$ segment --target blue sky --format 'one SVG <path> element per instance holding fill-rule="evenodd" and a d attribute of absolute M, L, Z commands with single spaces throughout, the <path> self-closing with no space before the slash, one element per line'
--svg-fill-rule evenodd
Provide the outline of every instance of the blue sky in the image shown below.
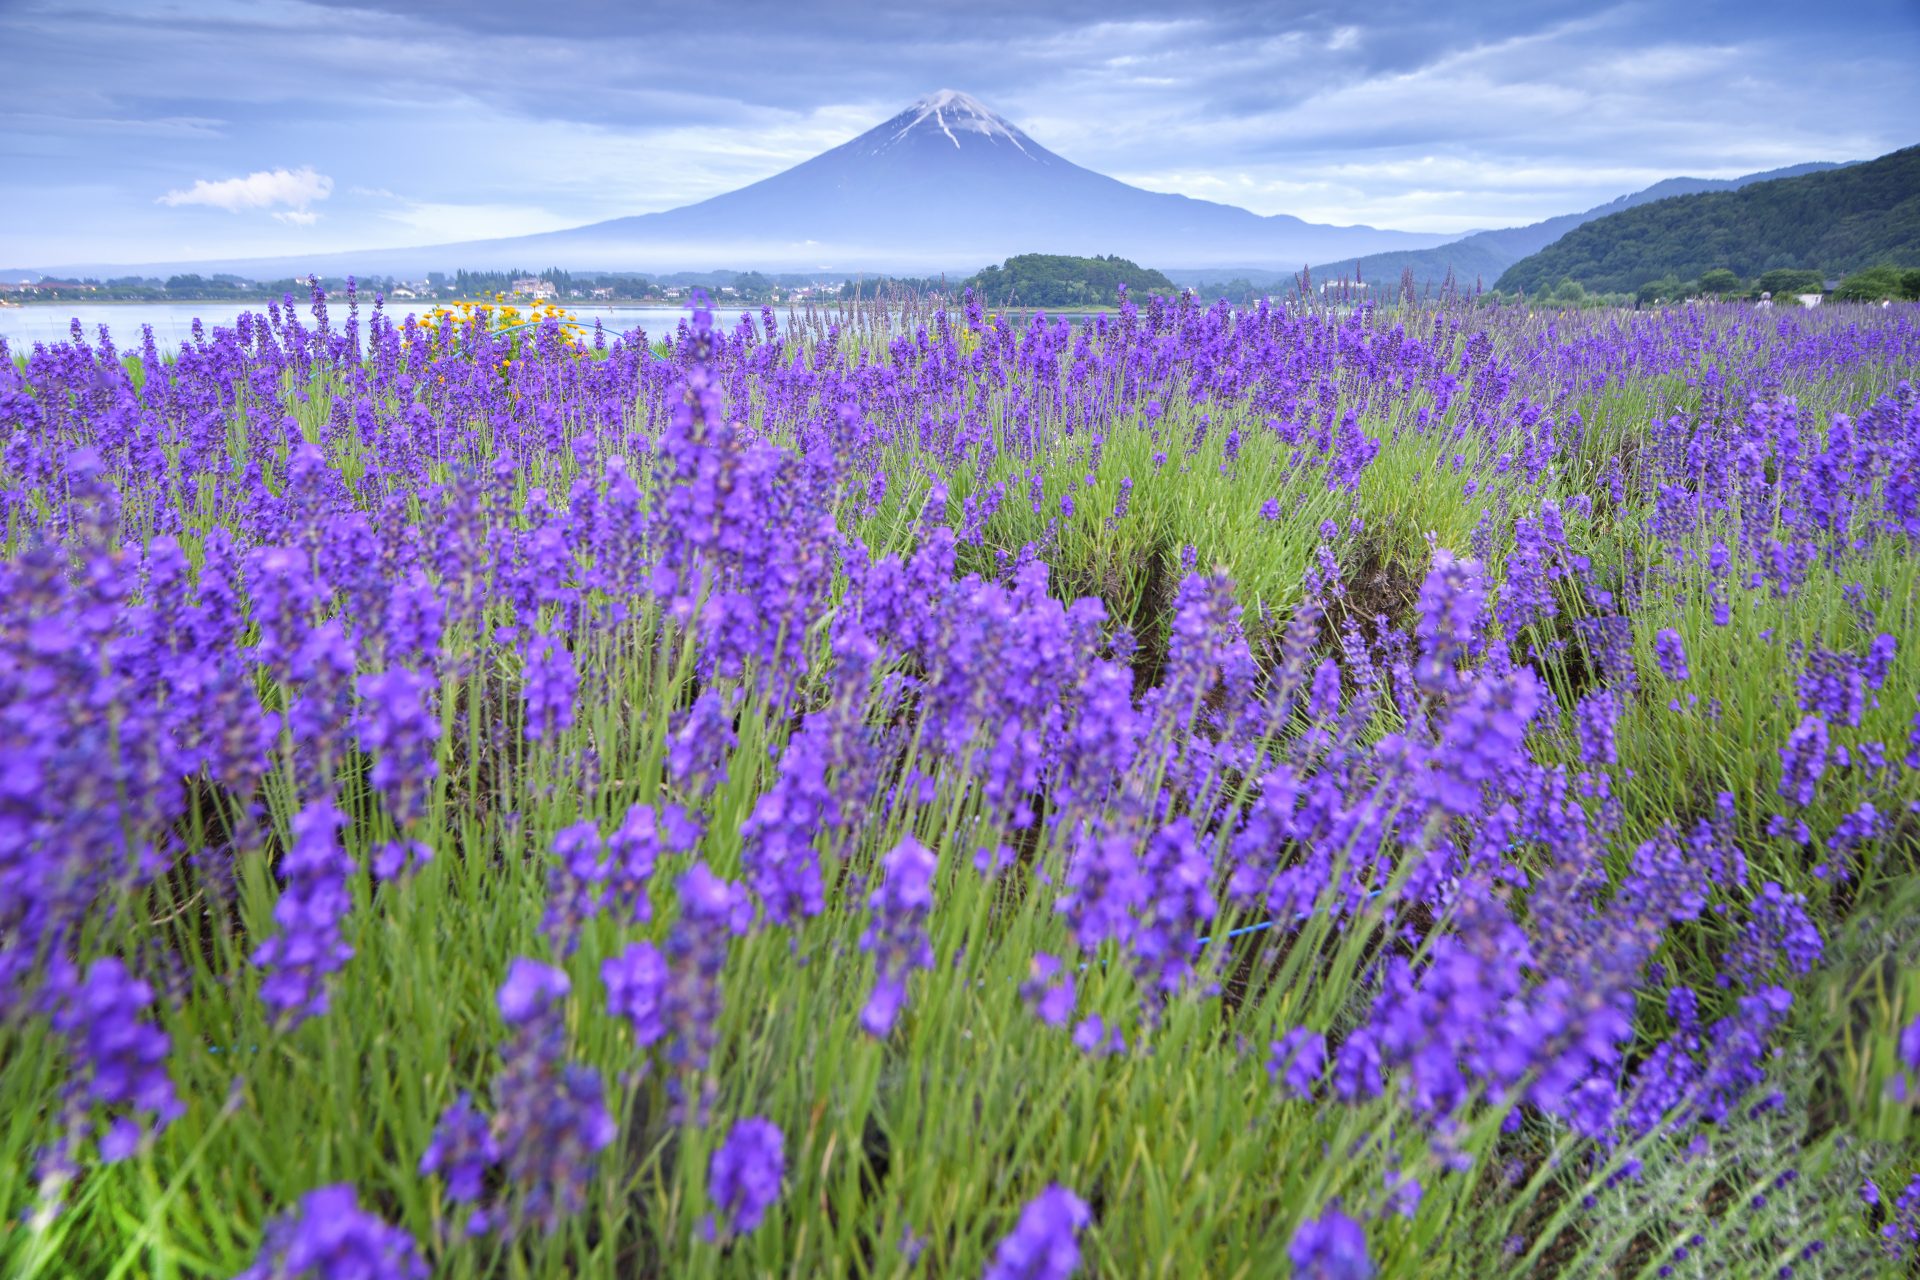
<path fill-rule="evenodd" d="M 417 244 L 544 230 L 684 204 L 768 175 L 846 140 L 941 86 L 970 92 L 1065 158 L 1134 183 L 1314 220 L 1444 232 L 1515 224 L 1594 205 L 1668 175 L 1727 176 L 1809 160 L 1864 159 L 1920 140 L 1920 2 L 1819 3 L 1436 4 L 1411 2 L 1194 5 L 973 0 L 966 4 L 642 3 L 357 0 L 0 0 L 0 266 L 163 260 Z"/>

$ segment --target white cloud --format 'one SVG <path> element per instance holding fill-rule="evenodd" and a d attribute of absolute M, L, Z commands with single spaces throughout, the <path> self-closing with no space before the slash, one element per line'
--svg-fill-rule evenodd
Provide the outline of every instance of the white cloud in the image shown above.
<path fill-rule="evenodd" d="M 244 177 L 213 181 L 197 180 L 190 189 L 168 191 L 156 201 L 167 206 L 202 205 L 224 209 L 231 212 L 287 206 L 297 212 L 304 212 L 310 203 L 328 198 L 332 190 L 334 180 L 308 166 L 295 170 L 281 169 L 254 172 Z M 284 218 L 288 221 L 302 222 L 297 218 Z M 318 215 L 309 215 L 307 222 Z"/>
<path fill-rule="evenodd" d="M 319 213 L 307 210 L 296 209 L 275 211 L 271 214 L 276 220 L 293 225 L 304 226 L 314 225 L 322 217 Z"/>

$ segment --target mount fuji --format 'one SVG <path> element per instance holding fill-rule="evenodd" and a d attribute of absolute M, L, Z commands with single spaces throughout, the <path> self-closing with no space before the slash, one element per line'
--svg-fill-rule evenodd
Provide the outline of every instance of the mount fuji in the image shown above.
<path fill-rule="evenodd" d="M 1019 253 L 1116 254 L 1153 267 L 1265 267 L 1293 272 L 1308 262 L 1438 245 L 1457 236 L 1314 224 L 1286 215 L 1262 216 L 1238 207 L 1135 187 L 1066 161 L 967 94 L 944 89 L 922 99 L 866 133 L 774 176 L 691 205 L 548 233 L 420 247 L 192 264 L 259 278 L 318 272 L 410 275 L 432 270 L 558 267 L 656 272 L 707 268 L 965 273 Z"/>
<path fill-rule="evenodd" d="M 516 262 L 581 260 L 611 266 L 614 256 L 710 265 L 719 261 L 798 267 L 822 265 L 895 269 L 973 269 L 1021 252 L 1116 254 L 1153 266 L 1268 265 L 1291 269 L 1332 256 L 1433 246 L 1455 237 L 1309 223 L 1287 215 L 1262 216 L 1230 205 L 1144 190 L 1079 166 L 1058 156 L 965 93 L 944 90 L 922 99 L 874 129 L 795 167 L 749 186 L 681 208 L 496 243 Z M 1373 248 L 1325 252 L 1335 245 Z"/>

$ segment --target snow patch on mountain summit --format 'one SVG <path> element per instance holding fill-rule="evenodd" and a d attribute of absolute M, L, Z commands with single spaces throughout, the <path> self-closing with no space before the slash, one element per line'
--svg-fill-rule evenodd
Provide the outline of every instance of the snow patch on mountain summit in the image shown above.
<path fill-rule="evenodd" d="M 957 149 L 961 149 L 960 133 L 979 135 L 997 144 L 1004 139 L 1025 155 L 1035 158 L 1023 143 L 1023 135 L 978 100 L 963 92 L 943 89 L 921 99 L 884 126 L 889 144 L 904 141 L 917 130 L 937 130 Z"/>

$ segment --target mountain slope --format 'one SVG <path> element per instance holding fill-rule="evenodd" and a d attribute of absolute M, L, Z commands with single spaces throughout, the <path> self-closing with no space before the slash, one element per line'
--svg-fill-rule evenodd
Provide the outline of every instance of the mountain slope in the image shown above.
<path fill-rule="evenodd" d="M 1737 191 L 1677 196 L 1610 215 L 1580 227 L 1505 271 L 1496 287 L 1539 293 L 1569 277 L 1595 292 L 1624 292 L 1669 275 L 1686 281 L 1714 268 L 1727 268 L 1746 278 L 1777 267 L 1801 267 L 1841 274 L 1889 260 L 1920 265 L 1920 145 L 1867 162 L 1819 173 L 1752 184 Z"/>
<path fill-rule="evenodd" d="M 1466 288 L 1478 280 L 1488 285 L 1517 261 L 1546 247 L 1577 227 L 1624 210 L 1678 195 L 1737 189 L 1755 183 L 1840 168 L 1833 163 L 1809 163 L 1728 179 L 1670 178 L 1586 211 L 1560 215 L 1530 225 L 1477 232 L 1432 249 L 1381 253 L 1316 265 L 1311 270 L 1316 279 L 1358 278 L 1368 281 L 1398 282 L 1406 269 L 1413 269 L 1416 287 L 1438 286 L 1451 270 L 1454 281 Z"/>
<path fill-rule="evenodd" d="M 801 265 L 827 258 L 921 268 L 978 265 L 1024 251 L 1118 255 L 1158 266 L 1248 262 L 1283 265 L 1342 250 L 1422 247 L 1443 241 L 1444 236 L 1312 224 L 1286 215 L 1263 216 L 1232 206 L 1133 187 L 1057 157 L 967 95 L 942 90 L 852 141 L 761 182 L 683 208 L 521 239 L 513 252 L 522 260 L 539 259 L 546 245 L 564 253 L 635 244 L 721 243 Z"/>
<path fill-rule="evenodd" d="M 1449 236 L 1308 223 L 1287 215 L 1263 216 L 1232 206 L 1134 187 L 1059 158 L 966 94 L 944 90 L 921 100 L 865 134 L 765 180 L 688 206 L 550 233 L 425 247 L 193 265 L 194 269 L 273 277 L 310 270 L 402 274 L 459 268 L 546 267 L 652 271 L 714 268 L 945 271 L 961 275 L 1019 253 L 1115 254 L 1157 266 L 1247 264 L 1297 270 L 1299 263 L 1341 255 L 1442 244 Z"/>

